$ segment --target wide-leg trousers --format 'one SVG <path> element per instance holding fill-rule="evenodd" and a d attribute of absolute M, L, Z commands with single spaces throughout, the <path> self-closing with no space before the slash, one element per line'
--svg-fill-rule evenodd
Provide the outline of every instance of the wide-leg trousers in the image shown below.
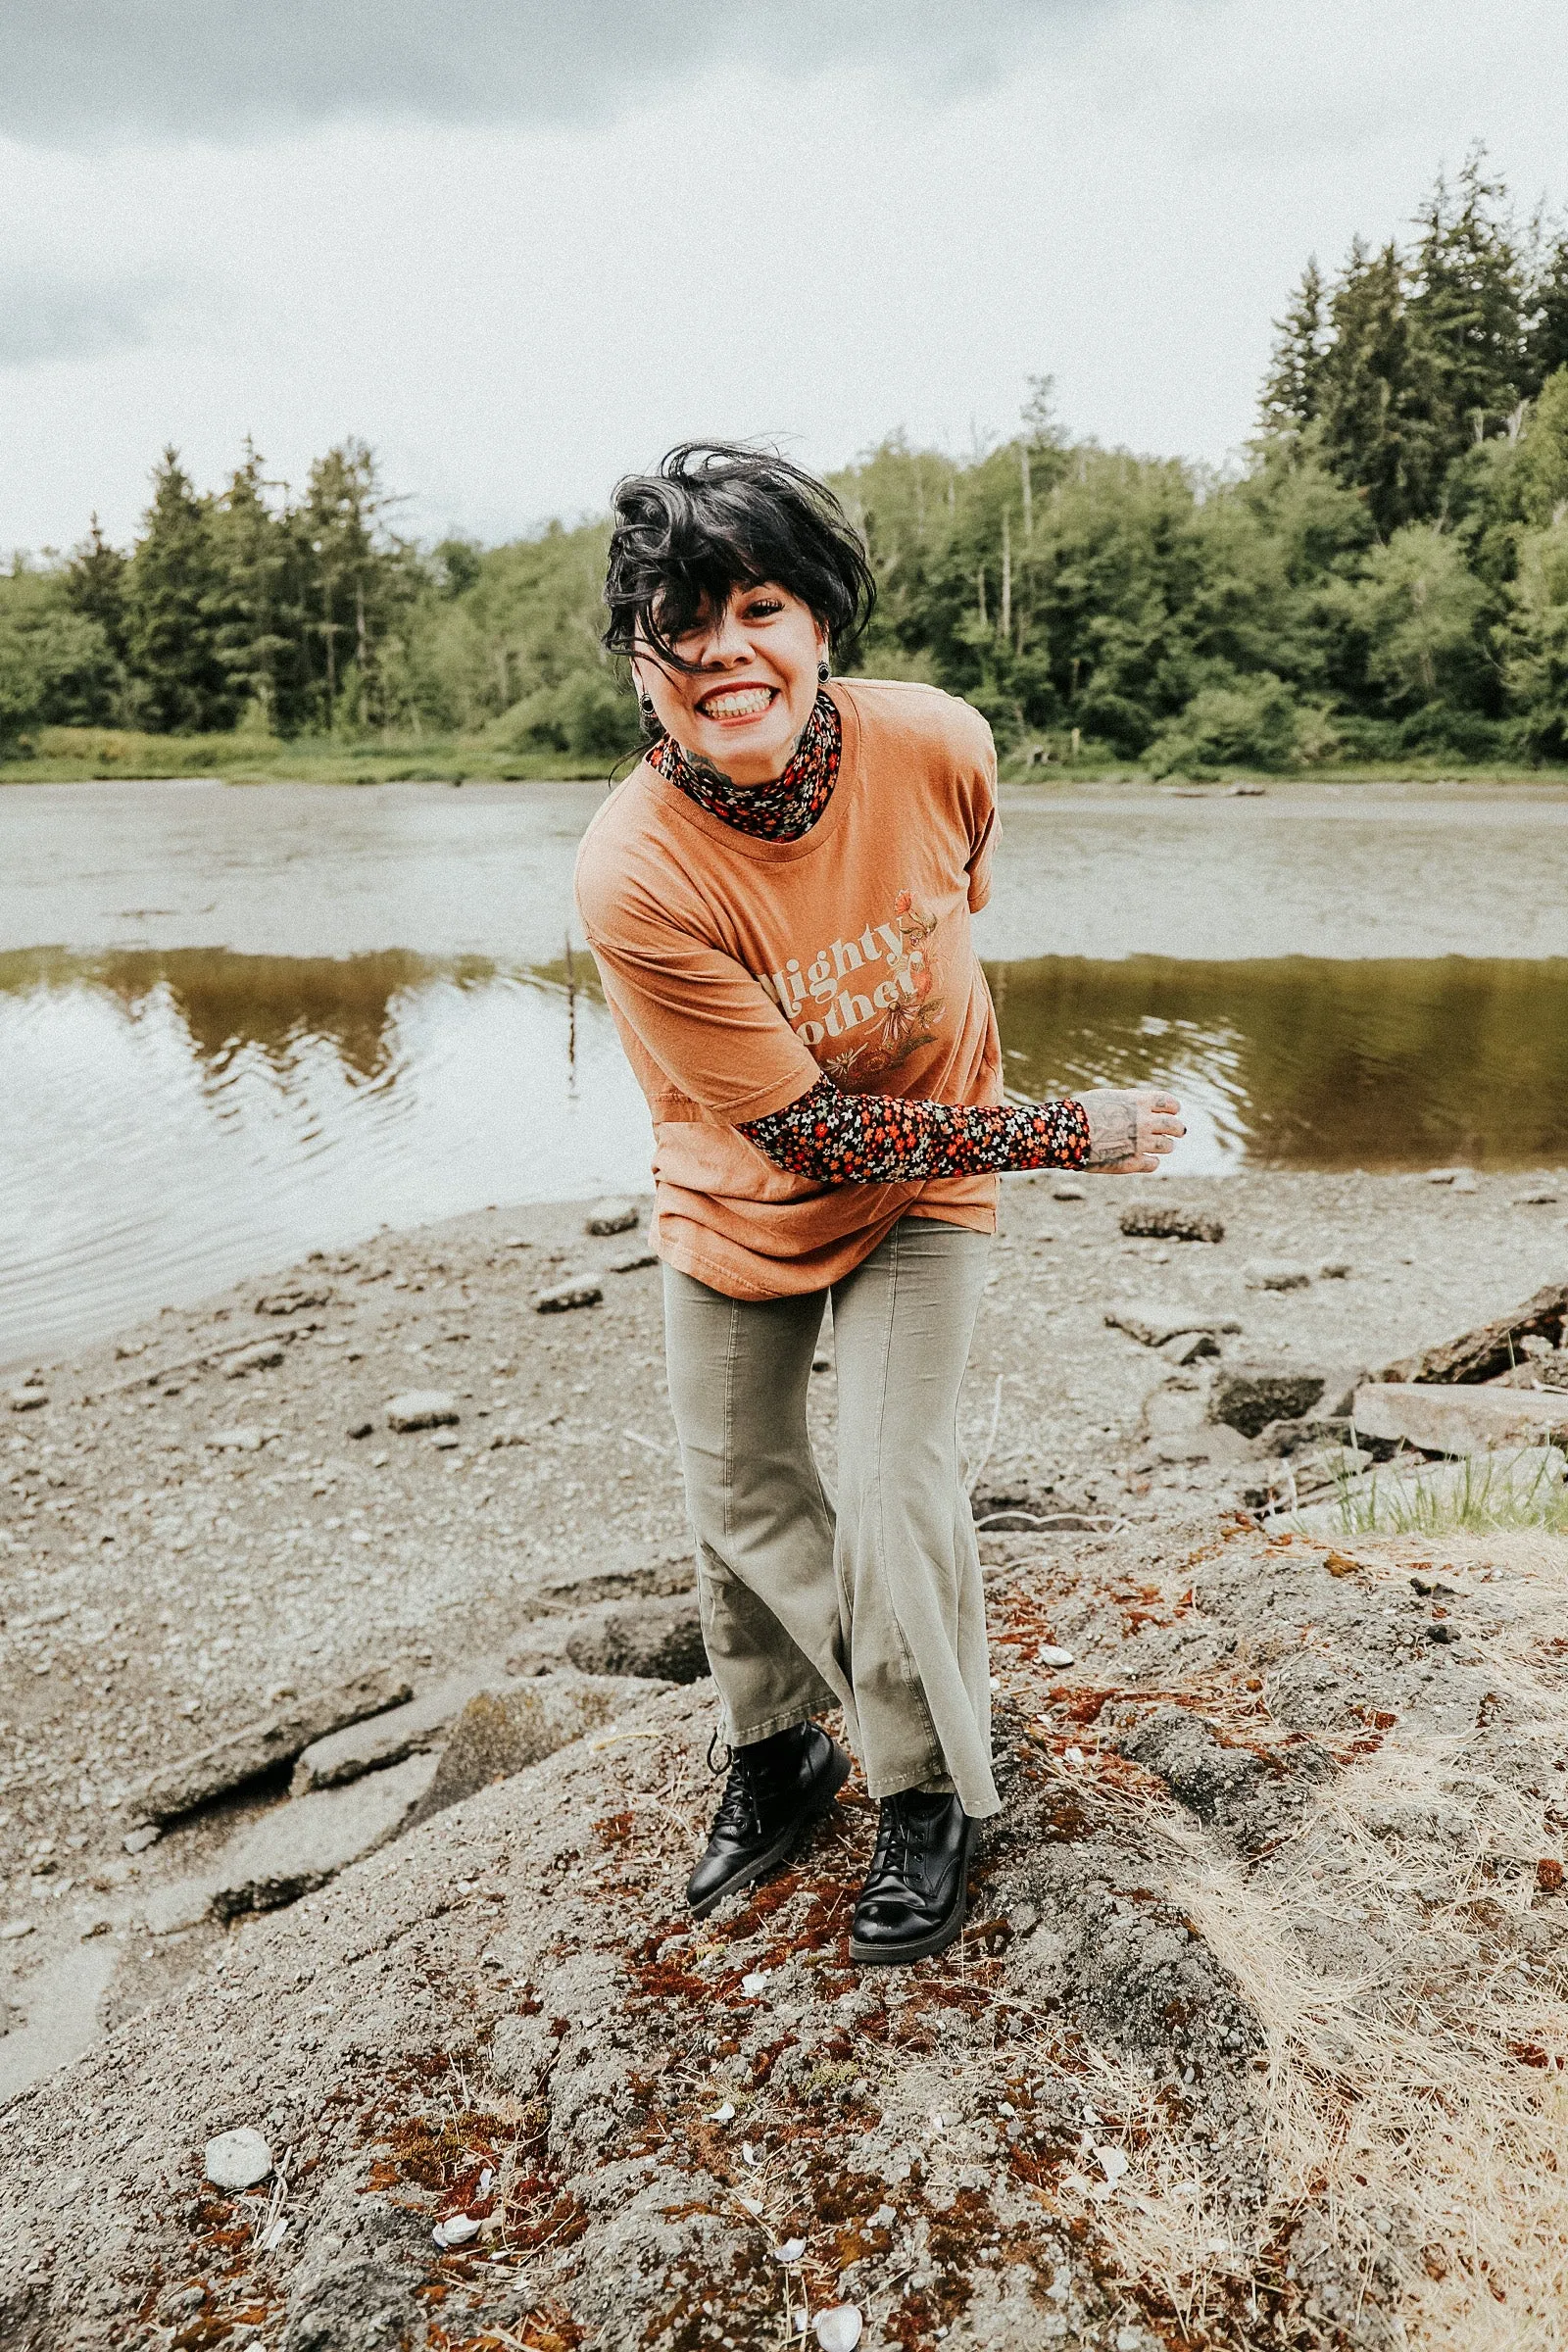
<path fill-rule="evenodd" d="M 663 1270 L 668 1381 L 697 1552 L 702 1628 L 732 1745 L 753 1743 L 837 1704 L 874 1797 L 912 1788 L 955 1789 L 972 1818 L 998 1810 L 990 1748 L 989 1669 L 981 1578 L 957 1421 L 958 1397 L 987 1267 L 989 1236 L 926 1218 L 905 1217 L 872 1254 L 830 1291 L 764 1301 L 738 1301 L 668 1266 Z M 807 1393 L 829 1296 L 837 1365 L 839 1456 L 836 1498 L 821 1477 L 807 1430 Z"/>

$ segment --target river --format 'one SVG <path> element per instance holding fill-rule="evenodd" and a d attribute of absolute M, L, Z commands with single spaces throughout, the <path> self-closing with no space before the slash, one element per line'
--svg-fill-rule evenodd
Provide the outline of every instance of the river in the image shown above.
<path fill-rule="evenodd" d="M 595 986 L 569 903 L 574 845 L 601 794 L 593 785 L 315 787 L 115 783 L 0 790 L 0 1366 L 38 1361 L 146 1311 L 367 1233 L 484 1205 L 646 1186 L 650 1131 Z M 1114 787 L 1010 789 L 995 899 L 978 922 L 1013 1088 L 1033 1094 L 1137 1079 L 1176 1085 L 1191 1110 L 1180 1166 L 1417 1167 L 1447 1159 L 1518 1168 L 1568 1159 L 1568 792 L 1559 786 L 1275 786 L 1263 797 Z"/>

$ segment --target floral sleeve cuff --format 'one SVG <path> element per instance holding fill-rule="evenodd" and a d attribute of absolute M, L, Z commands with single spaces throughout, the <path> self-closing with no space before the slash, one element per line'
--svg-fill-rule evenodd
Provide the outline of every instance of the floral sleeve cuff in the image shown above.
<path fill-rule="evenodd" d="M 1015 1105 L 958 1107 L 919 1099 L 845 1093 L 825 1076 L 803 1097 L 780 1111 L 738 1125 L 738 1131 L 781 1170 L 827 1185 L 903 1182 L 1042 1167 L 1082 1167 L 1089 1157 L 1089 1122 L 1083 1104 L 1073 1100 Z"/>

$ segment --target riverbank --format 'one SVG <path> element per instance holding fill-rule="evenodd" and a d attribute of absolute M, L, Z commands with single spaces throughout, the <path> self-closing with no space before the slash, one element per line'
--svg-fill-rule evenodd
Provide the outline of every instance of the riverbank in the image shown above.
<path fill-rule="evenodd" d="M 368 739 L 301 738 L 288 740 L 243 732 L 191 736 L 152 735 L 127 729 L 48 727 L 38 731 L 30 754 L 0 759 L 0 784 L 92 781 L 148 781 L 201 778 L 239 784 L 293 782 L 359 786 L 394 783 L 603 780 L 611 763 L 605 756 L 505 749 L 484 737 L 430 737 L 390 744 Z M 1028 746 L 1002 754 L 1001 774 L 1005 783 L 1045 786 L 1144 785 L 1152 790 L 1261 788 L 1297 783 L 1502 786 L 1568 789 L 1568 765 L 1526 761 L 1465 761 L 1446 755 L 1391 761 L 1325 762 L 1266 769 L 1245 765 L 1204 768 L 1193 777 L 1148 774 L 1137 762 L 1094 754 L 1046 760 Z"/>
<path fill-rule="evenodd" d="M 1335 2345 L 1452 2341 L 1453 2315 L 1547 2308 L 1568 2241 L 1543 2159 L 1563 2019 L 1547 1747 L 1563 1704 L 1551 1646 L 1568 1543 L 1541 1534 L 1282 1544 L 1223 1531 L 1280 1464 L 1200 1406 L 1213 1368 L 1354 1372 L 1481 1322 L 1565 1271 L 1568 1176 L 1480 1178 L 1473 1191 L 1407 1178 L 1248 1175 L 1210 1184 L 1010 1181 L 963 1409 L 996 1618 L 1000 1746 L 1015 1779 L 961 1953 L 894 1986 L 847 1972 L 836 1941 L 868 1829 L 861 1799 L 814 1859 L 684 1949 L 677 1884 L 708 1802 L 706 1686 L 619 1703 L 616 1735 L 506 1780 L 276 1918 L 193 1916 L 180 1898 L 245 1832 L 300 1805 L 259 1783 L 146 1834 L 143 1780 L 375 1665 L 418 1695 L 481 1658 L 525 1674 L 604 1603 L 679 1614 L 691 1575 L 661 1367 L 657 1283 L 638 1230 L 590 1237 L 582 1205 L 486 1212 L 311 1261 L 33 1374 L 44 1401 L 8 1414 L 1 1711 L 7 1720 L 0 2067 L 80 2057 L 15 2107 L 7 2206 L 14 2340 L 43 2348 L 195 2341 L 363 2352 L 377 2307 L 429 2346 L 620 2342 L 595 2277 L 634 2297 L 638 2339 L 664 2346 L 760 2342 L 782 2275 L 768 2248 L 803 2233 L 811 2304 L 846 2293 L 870 2315 L 866 2342 L 928 2346 L 965 2320 L 1037 2343 L 1253 2342 L 1259 2310 Z M 255 2203 L 199 2187 L 202 2139 L 246 2124 L 291 2151 L 290 2239 L 264 2255 Z M 1126 1237 L 1119 1212 L 1145 1199 L 1225 1227 L 1219 1242 Z M 1125 1305 L 1148 1325 L 1214 1323 L 1218 1359 L 1155 1349 L 1104 1317 Z M 440 2212 L 498 2207 L 505 2227 L 460 2260 L 428 2245 Z M 458 1420 L 393 1432 L 388 1397 L 440 1390 Z M 1401 2157 L 1431 2065 L 1449 2068 L 1455 2098 L 1424 2111 L 1422 2164 Z M 601 1303 L 541 1315 L 537 1296 L 591 1266 Z M 1430 2051 L 1397 2023 L 1416 1983 L 1447 2020 Z M 828 1332 L 811 1415 L 828 1461 L 834 1380 Z M 1072 1672 L 1038 1661 L 1042 1637 L 1073 1652 Z"/>

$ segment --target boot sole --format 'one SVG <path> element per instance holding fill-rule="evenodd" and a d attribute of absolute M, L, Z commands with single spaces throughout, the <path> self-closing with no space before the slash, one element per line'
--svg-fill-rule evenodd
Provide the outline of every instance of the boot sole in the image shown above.
<path fill-rule="evenodd" d="M 861 1944 L 851 1935 L 848 1951 L 852 1962 L 863 1965 L 908 1965 L 941 1952 L 960 1936 L 966 1920 L 969 1873 L 978 1841 L 978 1822 L 970 1821 L 966 1826 L 964 1857 L 955 1908 L 946 1920 L 921 1937 L 894 1948 L 880 1944 Z"/>
<path fill-rule="evenodd" d="M 851 1758 L 838 1748 L 829 1774 L 812 1802 L 765 1850 L 757 1856 L 704 1901 L 689 1906 L 694 1917 L 705 1918 L 728 1896 L 752 1885 L 785 1860 L 801 1838 L 820 1820 L 851 1774 Z"/>

